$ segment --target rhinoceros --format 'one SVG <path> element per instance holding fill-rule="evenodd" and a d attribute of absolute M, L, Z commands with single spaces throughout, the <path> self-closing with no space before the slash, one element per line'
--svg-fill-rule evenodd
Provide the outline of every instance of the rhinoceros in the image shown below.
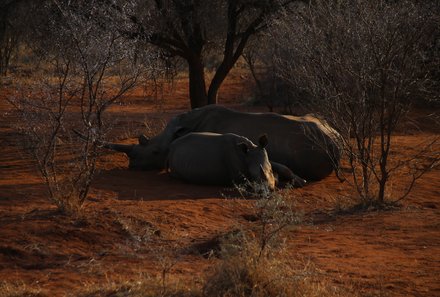
<path fill-rule="evenodd" d="M 327 124 L 315 117 L 308 115 L 302 117 L 283 115 L 272 113 L 249 113 L 236 111 L 217 105 L 209 105 L 178 115 L 170 120 L 165 129 L 158 135 L 150 139 L 141 134 L 138 144 L 131 145 L 108 143 L 105 147 L 125 153 L 129 156 L 129 168 L 146 170 L 161 169 L 165 168 L 165 163 L 171 143 L 176 139 L 192 132 L 233 133 L 247 138 L 253 142 L 258 142 L 258 137 L 265 133 L 271 141 L 266 148 L 271 161 L 287 166 L 295 174 L 306 180 L 320 180 L 326 177 L 339 165 L 340 153 L 338 142 L 339 134 Z"/>
<path fill-rule="evenodd" d="M 273 190 L 275 186 L 275 178 L 265 148 L 268 143 L 267 135 L 262 135 L 256 145 L 245 137 L 230 133 L 222 134 L 206 132 L 201 132 L 197 133 L 190 133 L 172 142 L 170 146 L 167 162 L 167 169 L 171 176 L 184 180 L 191 183 L 201 184 L 226 185 L 239 184 L 246 180 L 265 183 L 269 188 Z"/>

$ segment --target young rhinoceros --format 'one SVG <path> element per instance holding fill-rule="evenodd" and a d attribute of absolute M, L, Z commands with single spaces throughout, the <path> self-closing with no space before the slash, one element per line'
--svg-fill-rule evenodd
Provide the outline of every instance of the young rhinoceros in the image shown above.
<path fill-rule="evenodd" d="M 260 137 L 258 146 L 254 144 L 247 138 L 232 133 L 222 134 L 203 132 L 198 133 L 190 133 L 172 142 L 168 157 L 168 169 L 172 176 L 186 181 L 191 183 L 219 185 L 231 185 L 234 183 L 241 183 L 245 178 L 251 181 L 263 182 L 267 184 L 270 189 L 274 189 L 275 185 L 275 180 L 269 160 L 265 148 L 268 143 L 266 135 Z"/>

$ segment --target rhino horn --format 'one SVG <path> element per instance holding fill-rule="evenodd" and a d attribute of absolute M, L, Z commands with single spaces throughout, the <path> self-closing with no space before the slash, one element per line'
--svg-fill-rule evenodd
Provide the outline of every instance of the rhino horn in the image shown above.
<path fill-rule="evenodd" d="M 134 145 L 118 144 L 108 143 L 103 146 L 106 148 L 111 149 L 116 151 L 121 152 L 128 154 L 132 151 Z"/>

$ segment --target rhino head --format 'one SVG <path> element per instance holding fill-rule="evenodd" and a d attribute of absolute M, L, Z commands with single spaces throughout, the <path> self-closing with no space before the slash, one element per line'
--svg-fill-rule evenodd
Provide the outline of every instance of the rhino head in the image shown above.
<path fill-rule="evenodd" d="M 182 136 L 186 133 L 188 133 L 187 129 L 181 126 L 180 121 L 181 116 L 177 116 L 172 119 L 161 133 L 151 138 L 149 138 L 144 135 L 140 135 L 138 139 L 138 144 L 127 145 L 123 144 L 106 143 L 103 147 L 125 153 L 129 159 L 129 169 L 142 170 L 159 170 L 165 168 L 167 156 L 169 151 L 169 147 L 172 141 Z"/>
<path fill-rule="evenodd" d="M 245 155 L 245 160 L 248 178 L 250 180 L 265 183 L 272 191 L 275 187 L 275 179 L 269 159 L 265 148 L 268 143 L 267 135 L 263 135 L 259 137 L 259 142 L 257 146 L 247 143 L 239 143 L 238 145 Z"/>
<path fill-rule="evenodd" d="M 129 144 L 131 145 L 109 143 L 103 146 L 116 151 L 125 153 L 129 159 L 129 169 L 142 170 L 149 170 L 160 169 L 164 168 L 166 157 L 168 152 L 167 148 L 163 148 L 158 142 L 157 140 L 153 139 L 151 140 L 142 134 L 138 139 L 139 144 Z"/>

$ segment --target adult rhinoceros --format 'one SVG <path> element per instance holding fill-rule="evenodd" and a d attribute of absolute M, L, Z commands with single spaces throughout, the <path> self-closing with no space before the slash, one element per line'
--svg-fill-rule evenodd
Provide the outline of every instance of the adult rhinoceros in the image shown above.
<path fill-rule="evenodd" d="M 232 133 L 243 136 L 254 142 L 258 142 L 258 137 L 263 134 L 268 135 L 270 142 L 266 148 L 270 160 L 284 165 L 291 169 L 293 173 L 307 180 L 319 180 L 329 175 L 339 163 L 340 153 L 337 143 L 339 134 L 325 123 L 314 117 L 309 115 L 301 117 L 282 115 L 271 113 L 250 113 L 240 112 L 216 105 L 210 105 L 177 115 L 171 120 L 160 134 L 150 139 L 143 135 L 139 136 L 139 144 L 130 145 L 116 144 L 106 144 L 107 148 L 126 153 L 129 158 L 129 168 L 147 170 L 164 168 L 170 145 L 176 139 L 191 132 Z"/>
<path fill-rule="evenodd" d="M 167 163 L 167 168 L 171 175 L 175 177 L 191 183 L 203 184 L 226 185 L 231 185 L 235 183 L 241 183 L 246 179 L 250 181 L 263 182 L 272 190 L 275 188 L 275 180 L 265 147 L 267 146 L 268 142 L 266 135 L 262 135 L 259 139 L 258 146 L 245 137 L 230 133 L 222 134 L 207 132 L 199 132 L 197 133 L 190 133 L 173 141 L 170 147 Z"/>

